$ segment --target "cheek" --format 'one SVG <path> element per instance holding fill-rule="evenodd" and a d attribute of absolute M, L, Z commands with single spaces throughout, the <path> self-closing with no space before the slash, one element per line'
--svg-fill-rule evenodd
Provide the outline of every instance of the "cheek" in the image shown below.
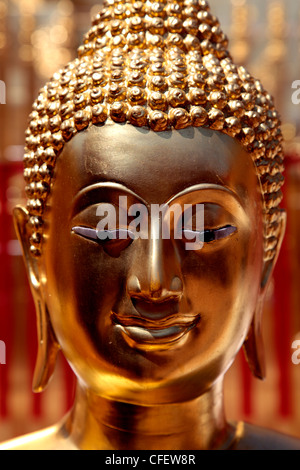
<path fill-rule="evenodd" d="M 96 323 L 104 321 L 110 314 L 112 307 L 123 291 L 125 269 L 127 264 L 126 253 L 118 258 L 110 258 L 100 246 L 92 242 L 86 241 L 75 235 L 66 233 L 66 236 L 61 238 L 60 242 L 52 245 L 50 237 L 45 262 L 45 270 L 47 303 L 52 317 L 55 329 L 61 337 L 68 336 L 69 329 L 75 325 L 88 335 L 93 329 Z"/>
<path fill-rule="evenodd" d="M 206 246 L 199 252 L 191 252 L 184 260 L 182 265 L 186 298 L 194 312 L 200 313 L 202 320 L 202 326 L 206 325 L 210 333 L 211 338 L 224 329 L 229 328 L 235 331 L 239 329 L 246 331 L 252 318 L 259 293 L 262 268 L 262 241 L 254 231 L 244 231 L 235 236 L 220 243 Z"/>
<path fill-rule="evenodd" d="M 120 353 L 117 338 L 112 329 L 110 317 L 113 307 L 123 296 L 124 275 L 128 262 L 126 252 L 118 258 L 111 258 L 98 245 L 83 240 L 78 237 L 70 236 L 62 257 L 59 247 L 53 247 L 52 255 L 47 258 L 45 265 L 47 277 L 46 295 L 51 321 L 56 335 L 65 356 L 75 370 L 76 374 L 88 381 L 89 370 L 100 371 L 108 370 L 112 365 L 117 367 L 120 362 Z M 88 359 L 90 363 L 90 368 L 85 364 Z"/>

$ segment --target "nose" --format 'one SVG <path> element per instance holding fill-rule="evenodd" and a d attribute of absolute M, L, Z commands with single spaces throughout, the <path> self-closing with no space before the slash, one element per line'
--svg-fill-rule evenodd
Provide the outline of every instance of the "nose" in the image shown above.
<path fill-rule="evenodd" d="M 162 224 L 160 220 L 155 223 L 151 223 L 150 234 L 150 240 L 140 240 L 143 245 L 143 249 L 138 253 L 127 281 L 127 290 L 136 309 L 143 315 L 148 316 L 147 312 L 159 315 L 167 310 L 172 313 L 174 309 L 174 305 L 178 303 L 183 294 L 183 284 L 180 266 L 180 259 L 173 241 L 169 239 L 163 239 L 162 234 Z"/>

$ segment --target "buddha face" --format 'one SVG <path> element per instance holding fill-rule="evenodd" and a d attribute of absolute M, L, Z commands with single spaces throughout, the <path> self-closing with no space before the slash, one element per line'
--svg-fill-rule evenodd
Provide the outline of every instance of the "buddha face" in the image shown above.
<path fill-rule="evenodd" d="M 189 400 L 201 394 L 225 373 L 245 339 L 259 298 L 263 264 L 262 199 L 252 159 L 231 137 L 207 129 L 189 128 L 179 131 L 157 133 L 128 125 L 108 124 L 102 127 L 94 126 L 74 137 L 66 146 L 56 165 L 55 179 L 47 213 L 44 251 L 40 264 L 43 294 L 55 334 L 66 357 L 83 385 L 100 395 L 133 403 L 164 403 Z M 170 216 L 170 237 L 162 237 L 162 227 L 165 222 L 161 216 L 151 217 L 151 207 L 155 204 L 171 207 L 176 204 L 184 209 L 187 205 L 204 208 L 204 243 L 187 250 L 186 233 L 196 233 L 193 217 L 184 220 L 181 239 L 176 235 L 179 219 Z M 127 223 L 119 227 L 120 202 L 126 197 L 128 207 L 147 207 L 148 236 L 132 238 Z M 108 204 L 114 207 L 117 215 L 115 233 L 129 236 L 101 240 L 95 235 L 101 208 Z"/>

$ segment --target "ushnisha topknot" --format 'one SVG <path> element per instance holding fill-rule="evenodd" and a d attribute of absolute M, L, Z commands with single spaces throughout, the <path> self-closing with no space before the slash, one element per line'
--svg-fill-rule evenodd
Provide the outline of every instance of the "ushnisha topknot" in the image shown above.
<path fill-rule="evenodd" d="M 26 133 L 25 166 L 24 174 L 28 199 L 29 224 L 32 232 L 30 241 L 32 255 L 39 256 L 42 251 L 44 212 L 54 179 L 55 164 L 66 143 L 77 133 L 93 125 L 103 125 L 109 120 L 119 123 L 127 122 L 135 126 L 145 126 L 157 132 L 188 127 L 204 127 L 222 132 L 238 140 L 251 156 L 256 167 L 264 203 L 265 248 L 264 253 L 265 260 L 273 259 L 277 245 L 282 215 L 279 205 L 282 199 L 281 187 L 283 183 L 283 155 L 279 116 L 274 107 L 272 98 L 264 89 L 260 82 L 252 77 L 245 68 L 235 65 L 227 49 L 228 41 L 221 29 L 218 19 L 211 14 L 208 3 L 204 0 L 123 1 L 108 0 L 99 14 L 94 18 L 92 27 L 85 37 L 83 45 L 79 47 L 77 58 L 53 76 L 50 82 L 42 88 L 31 113 L 29 127 Z"/>

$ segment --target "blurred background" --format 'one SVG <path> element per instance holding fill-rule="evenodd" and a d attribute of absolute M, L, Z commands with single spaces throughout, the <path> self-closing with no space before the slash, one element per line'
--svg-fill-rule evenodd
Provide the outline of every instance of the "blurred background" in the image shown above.
<path fill-rule="evenodd" d="M 90 26 L 90 17 L 99 10 L 101 3 L 94 0 L 0 0 L 0 301 L 0 339 L 6 343 L 6 364 L 0 364 L 0 441 L 50 425 L 58 421 L 71 406 L 74 389 L 74 377 L 64 359 L 60 358 L 54 379 L 43 394 L 32 394 L 31 385 L 36 353 L 35 314 L 19 247 L 12 224 L 12 209 L 17 203 L 24 202 L 24 186 L 22 174 L 24 135 L 31 106 L 40 88 L 56 70 L 74 58 L 83 36 Z M 282 117 L 286 157 L 286 180 L 284 205 L 288 213 L 287 232 L 265 307 L 264 320 L 264 334 L 267 364 L 267 380 L 261 382 L 251 377 L 241 353 L 226 378 L 226 406 L 228 419 L 241 419 L 300 437 L 300 366 L 292 363 L 292 342 L 300 338 L 300 246 L 298 239 L 300 232 L 300 105 L 292 104 L 292 83 L 300 78 L 300 4 L 298 0 L 210 0 L 211 10 L 219 17 L 222 27 L 231 40 L 229 48 L 237 63 L 246 65 L 252 74 L 262 80 L 267 90 L 274 95 Z"/>

